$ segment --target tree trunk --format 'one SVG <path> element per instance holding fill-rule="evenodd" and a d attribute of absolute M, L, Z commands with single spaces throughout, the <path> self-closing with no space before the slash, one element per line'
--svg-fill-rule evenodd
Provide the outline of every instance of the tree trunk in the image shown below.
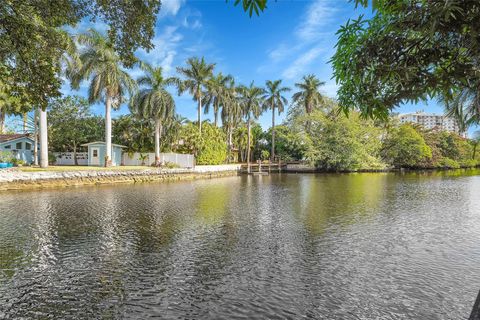
<path fill-rule="evenodd" d="M 305 126 L 305 129 L 308 133 L 309 131 L 311 126 L 310 123 L 311 125 L 310 119 L 308 116 L 307 119 Z M 310 116 L 311 110 L 311 108 L 309 103 L 307 103 L 306 108 L 307 117 L 309 114 Z"/>
<path fill-rule="evenodd" d="M 202 129 L 201 112 L 202 106 L 202 98 L 200 93 L 198 96 L 198 121 L 199 131 L 201 135 Z"/>
<path fill-rule="evenodd" d="M 48 136 L 47 129 L 48 131 L 47 122 L 47 114 L 46 110 L 44 110 L 40 109 L 40 163 L 40 167 L 43 168 L 47 168 L 49 164 L 48 161 Z"/>
<path fill-rule="evenodd" d="M 229 161 L 230 163 L 233 159 L 232 149 L 232 139 L 233 131 L 230 125 L 228 125 L 228 147 L 229 157 Z"/>
<path fill-rule="evenodd" d="M 161 128 L 161 124 L 160 119 L 156 119 L 155 122 L 155 166 L 159 166 L 161 165 L 160 160 L 160 144 Z"/>
<path fill-rule="evenodd" d="M 214 126 L 217 127 L 218 121 L 218 103 L 215 108 L 214 106 Z"/>
<path fill-rule="evenodd" d="M 109 94 L 108 93 L 106 97 L 105 114 L 105 142 L 106 146 L 105 157 L 105 167 L 108 167 L 112 166 L 112 134 L 111 113 L 111 98 Z"/>
<path fill-rule="evenodd" d="M 27 133 L 27 129 L 28 113 L 26 112 L 24 113 L 23 114 L 23 132 L 26 133 Z"/>
<path fill-rule="evenodd" d="M 37 108 L 34 113 L 34 144 L 33 155 L 34 159 L 33 163 L 36 167 L 39 163 L 38 158 L 38 123 L 39 109 Z"/>
<path fill-rule="evenodd" d="M 271 144 L 272 142 L 271 151 L 271 161 L 274 161 L 275 159 L 275 106 L 273 102 L 272 103 L 272 139 Z"/>
<path fill-rule="evenodd" d="M 78 166 L 77 155 L 77 146 L 75 142 L 73 145 L 73 149 L 74 165 L 77 166 Z"/>
<path fill-rule="evenodd" d="M 248 118 L 247 125 L 247 129 L 248 133 L 247 138 L 247 169 L 249 174 L 250 172 L 250 145 L 251 137 L 250 122 L 250 118 Z"/>
<path fill-rule="evenodd" d="M 0 133 L 4 133 L 5 131 L 5 121 L 6 115 L 4 110 L 0 109 Z"/>

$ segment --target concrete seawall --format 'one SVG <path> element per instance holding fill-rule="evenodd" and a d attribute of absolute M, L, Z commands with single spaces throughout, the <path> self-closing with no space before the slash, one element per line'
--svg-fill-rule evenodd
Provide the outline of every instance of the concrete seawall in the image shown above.
<path fill-rule="evenodd" d="M 0 191 L 13 190 L 22 190 L 76 186 L 104 184 L 127 183 L 132 183 L 156 181 L 175 181 L 201 179 L 219 177 L 237 175 L 240 169 L 240 165 L 219 165 L 217 166 L 197 166 L 192 169 L 157 169 L 155 168 L 143 170 L 109 170 L 91 171 L 87 170 L 75 171 L 73 167 L 71 171 L 49 171 L 27 172 L 16 171 L 0 172 Z"/>

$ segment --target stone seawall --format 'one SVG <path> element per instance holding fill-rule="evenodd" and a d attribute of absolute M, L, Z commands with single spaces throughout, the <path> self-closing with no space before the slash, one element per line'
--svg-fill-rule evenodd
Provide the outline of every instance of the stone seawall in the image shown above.
<path fill-rule="evenodd" d="M 64 187 L 90 185 L 124 183 L 133 183 L 159 181 L 173 181 L 201 179 L 237 175 L 241 165 L 220 165 L 218 166 L 198 166 L 193 169 L 158 169 L 136 170 L 123 170 L 75 171 L 73 167 L 71 171 L 49 171 L 27 172 L 16 171 L 0 172 L 0 191 Z"/>

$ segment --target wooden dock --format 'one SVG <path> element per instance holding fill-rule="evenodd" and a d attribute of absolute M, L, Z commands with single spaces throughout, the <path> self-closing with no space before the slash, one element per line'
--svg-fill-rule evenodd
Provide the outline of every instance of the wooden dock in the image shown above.
<path fill-rule="evenodd" d="M 256 175 L 267 175 L 270 173 L 276 173 L 284 171 L 286 169 L 287 163 L 283 162 L 270 162 L 260 163 L 259 162 L 255 163 L 245 164 L 241 166 L 241 172 L 244 173 Z"/>

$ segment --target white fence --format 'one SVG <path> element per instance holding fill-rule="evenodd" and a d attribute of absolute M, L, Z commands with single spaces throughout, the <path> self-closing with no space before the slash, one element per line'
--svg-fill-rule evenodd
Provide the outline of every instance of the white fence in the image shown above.
<path fill-rule="evenodd" d="M 160 162 L 165 164 L 166 163 L 173 163 L 177 165 L 181 168 L 193 168 L 195 165 L 195 160 L 193 155 L 188 154 L 166 153 L 160 153 Z M 139 166 L 144 165 L 148 166 L 152 165 L 155 161 L 155 153 L 147 153 L 143 154 L 139 153 L 135 153 L 131 156 L 126 153 L 123 153 L 122 158 L 122 165 L 131 166 Z M 73 156 L 73 152 L 58 152 L 53 154 L 56 156 L 56 165 L 75 165 Z M 88 165 L 88 152 L 79 152 L 77 155 L 77 161 L 78 165 Z M 145 159 L 144 157 L 143 161 L 141 155 L 145 155 Z"/>
<path fill-rule="evenodd" d="M 75 165 L 74 161 L 73 152 L 61 152 L 53 154 L 56 156 L 56 160 L 55 164 L 58 165 Z M 76 153 L 76 156 L 78 165 L 88 165 L 88 153 L 86 152 Z"/>
<path fill-rule="evenodd" d="M 181 168 L 193 168 L 195 165 L 195 160 L 193 155 L 189 154 L 165 153 L 160 153 L 160 162 L 165 164 L 166 163 L 173 163 L 177 165 Z M 155 161 L 155 153 L 146 153 L 144 154 L 139 153 L 135 153 L 131 156 L 126 153 L 124 153 L 122 157 L 122 164 L 128 166 L 152 165 Z M 142 161 L 142 154 L 146 157 Z"/>

